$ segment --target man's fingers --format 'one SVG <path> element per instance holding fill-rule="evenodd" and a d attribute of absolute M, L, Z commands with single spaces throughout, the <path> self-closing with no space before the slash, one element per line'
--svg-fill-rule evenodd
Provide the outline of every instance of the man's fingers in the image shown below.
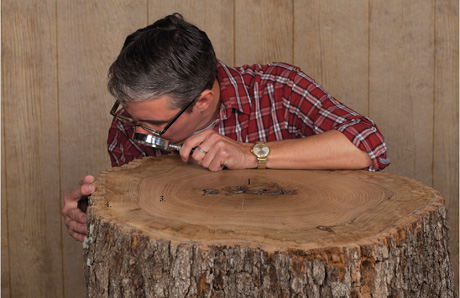
<path fill-rule="evenodd" d="M 77 209 L 73 209 L 68 212 L 69 214 L 65 218 L 65 223 L 67 227 L 68 234 L 74 239 L 79 241 L 83 241 L 83 240 L 86 235 L 86 228 L 87 230 L 86 221 L 86 214 L 83 213 Z M 73 218 L 77 218 L 77 220 L 73 220 Z"/>
<path fill-rule="evenodd" d="M 85 213 L 83 213 L 80 209 L 76 208 L 74 208 L 68 210 L 65 215 L 66 219 L 66 222 L 67 220 L 69 224 L 73 221 L 82 224 L 86 224 L 87 217 Z"/>
<path fill-rule="evenodd" d="M 77 233 L 84 234 L 86 234 L 86 224 L 82 224 L 75 221 L 71 221 L 73 222 L 70 222 L 69 227 L 71 230 Z"/>
<path fill-rule="evenodd" d="M 86 234 L 86 224 L 72 220 L 71 221 L 68 217 L 66 221 L 66 226 L 69 228 L 67 229 L 77 233 Z"/>
<path fill-rule="evenodd" d="M 74 239 L 78 241 L 83 242 L 86 235 L 87 234 L 83 234 L 76 232 L 75 232 L 69 228 L 67 230 L 69 235 Z"/>
<path fill-rule="evenodd" d="M 217 133 L 211 129 L 207 129 L 203 131 L 190 137 L 183 143 L 182 148 L 180 151 L 180 155 L 182 159 L 184 162 L 188 162 L 190 157 L 190 153 L 192 149 L 200 145 L 208 139 L 212 135 Z M 204 151 L 208 151 L 202 147 L 200 148 Z M 198 150 L 196 149 L 194 151 L 194 153 Z"/>
<path fill-rule="evenodd" d="M 90 184 L 94 182 L 95 180 L 95 179 L 92 175 L 88 175 L 84 177 L 80 180 L 80 185 L 86 184 Z"/>
<path fill-rule="evenodd" d="M 86 228 L 87 230 L 86 221 L 86 214 L 79 212 L 82 214 L 78 214 L 74 212 L 70 212 L 71 214 L 67 217 L 65 219 L 65 223 L 67 227 L 68 232 L 72 237 L 76 239 L 74 236 L 77 234 L 86 235 Z M 77 217 L 77 220 L 72 219 Z M 82 237 L 78 237 L 76 238 L 80 238 Z"/>
<path fill-rule="evenodd" d="M 68 199 L 72 201 L 78 201 L 85 196 L 87 196 L 91 194 L 95 191 L 95 186 L 92 184 L 84 184 L 74 189 L 67 197 L 66 195 L 67 199 Z"/>
<path fill-rule="evenodd" d="M 91 183 L 93 183 L 95 179 L 92 175 L 87 175 L 80 180 L 80 185 L 72 191 L 64 195 L 64 207 L 62 213 L 67 230 L 70 236 L 74 239 L 82 242 L 84 240 L 86 233 L 86 213 L 79 209 L 80 206 L 84 210 L 83 206 L 85 202 L 81 201 L 86 197 L 92 194 L 95 190 L 95 185 Z"/>

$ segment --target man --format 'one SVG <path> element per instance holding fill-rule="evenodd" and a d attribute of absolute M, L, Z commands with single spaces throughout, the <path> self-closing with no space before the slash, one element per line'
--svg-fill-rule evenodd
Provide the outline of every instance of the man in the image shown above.
<path fill-rule="evenodd" d="M 118 57 L 110 68 L 108 88 L 117 101 L 112 109 L 114 120 L 109 131 L 108 150 L 113 166 L 119 166 L 138 158 L 161 155 L 169 152 L 142 145 L 131 139 L 134 132 L 159 136 L 182 146 L 179 154 L 184 162 L 192 161 L 210 170 L 260 168 L 289 169 L 357 169 L 380 170 L 387 166 L 386 149 L 383 137 L 372 121 L 340 103 L 325 92 L 297 67 L 282 63 L 247 66 L 232 68 L 217 60 L 211 43 L 204 32 L 184 21 L 180 14 L 172 14 L 128 36 Z M 93 176 L 86 176 L 74 191 L 66 195 L 63 213 L 69 234 L 75 239 L 83 241 L 86 229 L 86 214 L 78 208 L 78 201 L 94 191 Z M 116 113 L 119 104 L 123 108 Z"/>

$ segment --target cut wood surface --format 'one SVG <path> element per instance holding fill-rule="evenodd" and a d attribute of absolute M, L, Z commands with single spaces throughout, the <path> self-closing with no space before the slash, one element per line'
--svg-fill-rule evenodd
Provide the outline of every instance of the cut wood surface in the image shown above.
<path fill-rule="evenodd" d="M 297 297 L 430 297 L 454 297 L 453 278 L 447 247 L 448 236 L 444 203 L 438 192 L 414 180 L 389 174 L 357 171 L 247 170 L 236 171 L 226 170 L 214 173 L 195 165 L 185 164 L 176 155 L 158 158 L 145 158 L 101 174 L 96 181 L 97 190 L 91 198 L 88 213 L 88 237 L 84 243 L 87 269 L 88 296 L 135 297 Z"/>

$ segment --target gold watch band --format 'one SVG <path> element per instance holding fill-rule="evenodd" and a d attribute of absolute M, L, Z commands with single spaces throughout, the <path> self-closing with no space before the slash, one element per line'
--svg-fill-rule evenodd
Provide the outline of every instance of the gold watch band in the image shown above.
<path fill-rule="evenodd" d="M 257 158 L 258 160 L 258 169 L 266 169 L 266 166 L 267 158 Z"/>

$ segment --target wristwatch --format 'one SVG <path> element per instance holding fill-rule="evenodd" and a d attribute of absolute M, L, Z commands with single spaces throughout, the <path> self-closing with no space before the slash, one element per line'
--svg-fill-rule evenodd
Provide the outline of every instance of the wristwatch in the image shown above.
<path fill-rule="evenodd" d="M 266 163 L 268 156 L 270 152 L 270 149 L 265 142 L 256 142 L 251 151 L 256 157 L 258 161 L 258 169 L 265 169 L 266 167 Z"/>

